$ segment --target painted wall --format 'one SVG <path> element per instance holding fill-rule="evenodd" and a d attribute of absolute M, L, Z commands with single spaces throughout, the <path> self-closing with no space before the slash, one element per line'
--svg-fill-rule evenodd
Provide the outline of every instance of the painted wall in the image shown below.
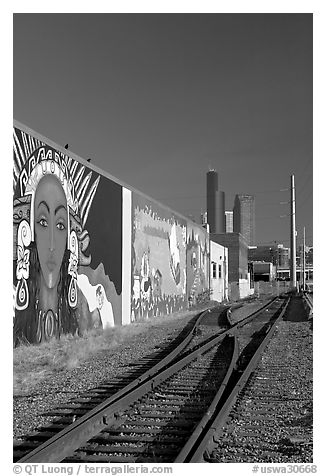
<path fill-rule="evenodd" d="M 238 282 L 230 282 L 229 285 L 229 298 L 231 301 L 235 301 L 246 297 L 254 294 L 254 287 L 251 287 L 250 276 L 248 272 L 247 279 L 241 279 L 240 278 Z"/>
<path fill-rule="evenodd" d="M 174 312 L 185 308 L 187 303 L 186 296 L 186 221 L 178 217 L 169 210 L 162 207 L 147 198 L 133 192 L 132 207 L 132 245 L 131 306 L 131 320 L 136 321 L 140 319 Z"/>
<path fill-rule="evenodd" d="M 124 296 L 122 286 L 123 274 L 123 243 L 124 197 L 127 193 L 122 186 L 103 176 L 35 136 L 14 128 L 13 228 L 13 268 L 15 313 L 14 318 L 14 342 L 25 341 L 35 344 L 67 333 L 82 334 L 85 329 L 110 327 L 122 323 L 122 306 L 128 295 Z"/>
<path fill-rule="evenodd" d="M 14 124 L 13 230 L 14 345 L 22 341 L 37 343 L 69 333 L 82 335 L 85 330 L 122 325 L 145 318 L 167 314 L 184 309 L 209 293 L 209 236 L 203 228 L 160 204 L 122 184 L 113 177 L 19 123 Z"/>
<path fill-rule="evenodd" d="M 187 226 L 187 243 L 186 247 L 187 251 L 187 300 L 190 305 L 195 303 L 209 292 L 210 260 L 209 256 L 210 250 L 209 237 L 206 231 L 201 227 L 197 226 L 192 222 L 188 221 Z"/>

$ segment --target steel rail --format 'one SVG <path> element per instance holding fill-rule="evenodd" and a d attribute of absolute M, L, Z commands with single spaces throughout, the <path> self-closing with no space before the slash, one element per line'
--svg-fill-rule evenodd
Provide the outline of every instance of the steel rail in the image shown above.
<path fill-rule="evenodd" d="M 305 292 L 303 294 L 303 298 L 305 306 L 307 307 L 308 313 L 308 317 L 309 319 L 313 317 L 313 302 L 310 297 L 309 293 Z"/>
<path fill-rule="evenodd" d="M 185 366 L 192 360 L 196 359 L 200 354 L 205 352 L 222 340 L 228 334 L 229 330 L 224 331 L 217 336 L 205 343 L 188 354 L 180 357 L 176 360 L 177 355 L 183 350 L 190 341 L 194 332 L 210 309 L 206 309 L 199 316 L 194 326 L 189 332 L 185 340 L 165 358 L 144 374 L 110 397 L 105 401 L 64 429 L 23 457 L 18 462 L 53 463 L 61 461 L 67 456 L 77 449 L 80 445 L 99 432 L 107 425 L 119 421 L 121 410 L 154 388 L 162 381 Z M 231 329 L 242 323 L 247 319 L 249 321 L 262 311 L 277 298 L 274 298 L 260 309 L 240 321 L 234 325 L 231 325 Z"/>
<path fill-rule="evenodd" d="M 173 374 L 184 367 L 190 362 L 225 338 L 225 332 L 201 347 L 195 350 L 174 363 L 169 367 L 156 375 L 150 380 L 143 382 L 129 393 L 122 396 L 118 399 L 108 399 L 115 401 L 105 402 L 77 420 L 71 425 L 19 460 L 19 463 L 27 462 L 40 463 L 52 463 L 59 462 L 69 455 L 90 438 L 101 431 L 108 425 L 113 423 L 118 424 L 121 420 L 121 412 L 131 404 L 153 389 Z"/>
<path fill-rule="evenodd" d="M 57 462 L 62 460 L 66 456 L 76 449 L 88 438 L 98 433 L 109 423 L 117 420 L 116 413 L 120 411 L 121 407 L 138 398 L 155 386 L 154 381 L 157 385 L 161 380 L 156 380 L 155 376 L 159 375 L 162 370 L 175 360 L 176 356 L 188 345 L 205 315 L 211 309 L 207 309 L 198 316 L 195 324 L 186 337 L 171 353 L 149 370 L 122 389 L 97 406 L 92 410 L 27 454 L 18 461 L 19 463 L 28 462 Z M 192 352 L 176 363 L 181 362 L 185 365 L 191 360 Z M 219 335 L 219 340 L 226 336 L 224 332 Z M 170 367 L 168 367 L 163 375 L 167 375 L 170 371 Z M 194 351 L 199 353 L 201 348 Z M 207 348 L 210 343 L 211 341 L 207 343 Z M 213 342 L 211 346 L 216 345 Z"/>
<path fill-rule="evenodd" d="M 251 320 L 256 317 L 262 312 L 269 306 L 279 299 L 283 299 L 279 296 L 275 296 L 260 308 L 252 313 L 233 324 L 231 322 L 232 311 L 232 307 L 227 311 L 229 314 L 228 318 L 231 325 L 230 324 L 230 329 L 235 329 L 241 326 L 242 324 L 247 323 Z"/>
<path fill-rule="evenodd" d="M 239 350 L 238 341 L 234 335 L 228 337 L 234 340 L 234 348 L 231 362 L 227 372 L 219 389 L 214 398 L 207 411 L 196 427 L 191 436 L 174 461 L 174 463 L 179 463 L 184 462 L 186 458 L 197 442 L 199 441 L 216 410 L 216 407 L 220 400 L 224 392 L 229 381 L 236 364 L 239 354 Z"/>
<path fill-rule="evenodd" d="M 255 352 L 246 368 L 237 382 L 220 410 L 212 417 L 209 429 L 208 430 L 205 435 L 202 435 L 200 441 L 194 442 L 193 448 L 189 448 L 188 453 L 183 455 L 183 462 L 195 463 L 204 462 L 204 452 L 208 450 L 213 443 L 217 441 L 217 435 L 222 429 L 227 417 L 239 394 L 247 382 L 250 376 L 257 366 L 266 347 L 270 341 L 278 324 L 283 317 L 289 303 L 291 297 L 288 297 L 280 313 L 269 330 L 264 339 Z"/>

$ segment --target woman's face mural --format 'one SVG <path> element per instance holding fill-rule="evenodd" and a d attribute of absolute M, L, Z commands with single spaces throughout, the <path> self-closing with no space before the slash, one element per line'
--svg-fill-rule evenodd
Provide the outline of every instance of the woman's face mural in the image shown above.
<path fill-rule="evenodd" d="M 15 310 L 14 315 L 14 345 L 22 342 L 39 343 L 64 334 L 82 333 L 101 322 L 103 328 L 115 326 L 115 316 L 121 317 L 121 296 L 117 294 L 115 284 L 110 278 L 109 267 L 101 246 L 105 242 L 110 243 L 109 230 L 103 224 L 102 203 L 112 196 L 120 200 L 115 209 L 122 210 L 122 187 L 103 177 L 103 185 L 98 188 L 101 176 L 79 162 L 19 129 L 14 128 L 14 181 L 13 194 L 14 252 L 14 276 L 13 289 Z M 95 240 L 93 246 L 86 224 L 90 215 L 89 223 L 91 231 L 96 230 Z M 119 278 L 122 269 L 118 268 L 112 271 L 121 290 Z M 121 234 L 118 230 L 113 243 L 121 246 Z M 119 267 L 122 258 L 110 262 Z M 119 215 L 118 211 L 113 218 L 109 215 L 115 224 Z M 94 198 L 96 205 L 92 207 Z"/>
<path fill-rule="evenodd" d="M 65 250 L 67 246 L 68 215 L 66 198 L 62 187 L 58 179 L 52 175 L 47 175 L 40 180 L 35 194 L 34 207 L 34 219 L 35 239 L 38 256 L 41 269 L 41 281 L 46 287 L 51 289 L 58 285 L 60 270 Z"/>

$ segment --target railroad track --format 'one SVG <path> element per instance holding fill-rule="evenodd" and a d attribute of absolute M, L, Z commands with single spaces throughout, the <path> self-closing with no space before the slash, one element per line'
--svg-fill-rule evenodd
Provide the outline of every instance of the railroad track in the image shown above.
<path fill-rule="evenodd" d="M 53 422 L 49 425 L 39 428 L 36 432 L 25 436 L 23 441 L 14 442 L 14 461 L 18 460 L 35 448 L 46 441 L 103 402 L 109 403 L 115 395 L 120 397 L 154 375 L 171 360 L 186 349 L 210 338 L 228 327 L 228 313 L 230 306 L 226 308 L 216 307 L 206 317 L 207 309 L 194 316 L 176 338 L 161 345 L 158 350 L 128 365 L 128 370 L 115 377 L 95 388 L 85 391 L 68 403 L 57 407 L 46 414 L 49 418 L 53 418 Z"/>
<path fill-rule="evenodd" d="M 266 347 L 273 335 L 276 327 L 279 322 L 283 317 L 290 299 L 290 298 L 280 300 L 276 299 L 261 312 L 257 315 L 256 319 L 247 320 L 243 320 L 234 326 L 231 331 L 237 337 L 239 349 L 239 355 L 234 367 L 232 374 L 222 398 L 215 402 L 214 409 L 205 430 L 199 438 L 192 437 L 186 446 L 179 455 L 175 462 L 207 462 L 211 461 L 218 462 L 218 458 L 211 458 L 210 453 L 216 447 L 216 443 L 224 425 L 231 411 L 236 411 L 234 406 L 237 404 L 237 400 L 239 396 L 244 390 L 252 374 L 255 370 Z M 241 439 L 235 451 L 241 452 Z M 232 431 L 232 424 L 229 429 L 228 436 Z M 225 448 L 221 445 L 221 452 Z"/>
<path fill-rule="evenodd" d="M 293 376 L 305 363 L 303 356 L 295 361 L 295 351 L 300 355 L 303 350 L 302 342 L 297 342 L 299 335 L 307 333 L 307 327 L 302 326 L 298 334 L 286 320 L 280 324 L 276 337 L 271 343 L 257 367 L 245 369 L 236 389 L 230 394 L 213 426 L 214 430 L 206 440 L 205 444 L 195 456 L 194 461 L 199 462 L 223 463 L 260 462 L 282 463 L 287 462 L 307 462 L 312 461 L 312 394 L 308 390 L 309 382 L 300 382 L 300 387 L 296 386 Z M 301 317 L 295 314 L 292 323 L 303 323 L 309 319 L 303 304 Z M 301 384 L 308 386 L 302 389 Z"/>
<path fill-rule="evenodd" d="M 209 434 L 213 416 L 225 398 L 225 392 L 236 386 L 241 374 L 250 361 L 249 354 L 253 355 L 258 344 L 272 327 L 274 321 L 282 315 L 285 299 L 275 298 L 261 310 L 233 325 L 229 322 L 227 308 L 223 318 L 214 310 L 207 310 L 199 316 L 183 342 L 149 370 L 92 409 L 82 398 L 61 410 L 59 422 L 55 422 L 41 432 L 30 436 L 28 440 L 15 448 L 14 458 L 20 462 L 84 462 L 88 461 L 125 462 L 157 462 L 188 461 L 195 452 L 195 448 L 206 444 L 204 436 Z M 203 332 L 200 327 L 207 328 L 212 320 L 221 321 L 217 331 L 198 339 L 198 335 Z M 240 357 L 237 335 L 241 329 L 242 334 L 247 333 L 247 344 L 241 343 L 243 347 Z"/>
<path fill-rule="evenodd" d="M 311 318 L 313 314 L 313 299 L 311 293 L 305 291 L 303 294 L 303 298 L 307 311 L 309 314 L 309 318 Z"/>

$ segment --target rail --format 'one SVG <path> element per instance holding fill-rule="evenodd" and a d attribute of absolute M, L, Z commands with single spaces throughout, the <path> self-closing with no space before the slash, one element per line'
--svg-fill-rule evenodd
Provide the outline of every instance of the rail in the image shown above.
<path fill-rule="evenodd" d="M 302 295 L 304 302 L 304 304 L 307 310 L 308 314 L 308 318 L 311 319 L 313 316 L 313 302 L 309 293 L 305 291 Z"/>
<path fill-rule="evenodd" d="M 195 463 L 204 461 L 203 454 L 212 442 L 216 435 L 221 429 L 237 397 L 245 385 L 258 363 L 266 347 L 273 335 L 277 325 L 282 318 L 290 301 L 290 297 L 288 297 L 280 313 L 270 328 L 261 344 L 259 345 L 246 368 L 233 388 L 226 390 L 227 394 L 219 393 L 214 400 L 211 411 L 210 418 L 206 418 L 206 432 L 201 428 L 202 431 L 197 431 L 196 435 L 191 439 L 179 454 L 175 462 L 182 462 Z M 222 399 L 226 401 L 219 410 L 215 410 Z"/>
<path fill-rule="evenodd" d="M 240 325 L 251 320 L 264 309 L 278 298 L 274 298 L 260 309 L 235 324 L 215 337 L 197 347 L 185 355 L 177 356 L 190 341 L 197 328 L 210 310 L 203 311 L 198 317 L 194 326 L 187 335 L 184 341 L 180 344 L 166 357 L 152 368 L 89 412 L 30 452 L 19 460 L 20 464 L 25 462 L 34 463 L 58 462 L 70 455 L 86 441 L 103 430 L 108 425 L 117 423 L 123 410 L 136 400 L 142 397 L 172 375 L 206 352 L 215 346 L 228 336 L 233 339 L 231 335 Z M 237 354 L 236 345 L 232 360 L 233 364 L 230 368 L 214 401 L 219 399 L 231 374 Z M 200 434 L 206 425 L 213 410 L 216 403 L 212 403 L 207 414 L 197 427 Z M 228 307 L 226 310 L 229 318 Z"/>

